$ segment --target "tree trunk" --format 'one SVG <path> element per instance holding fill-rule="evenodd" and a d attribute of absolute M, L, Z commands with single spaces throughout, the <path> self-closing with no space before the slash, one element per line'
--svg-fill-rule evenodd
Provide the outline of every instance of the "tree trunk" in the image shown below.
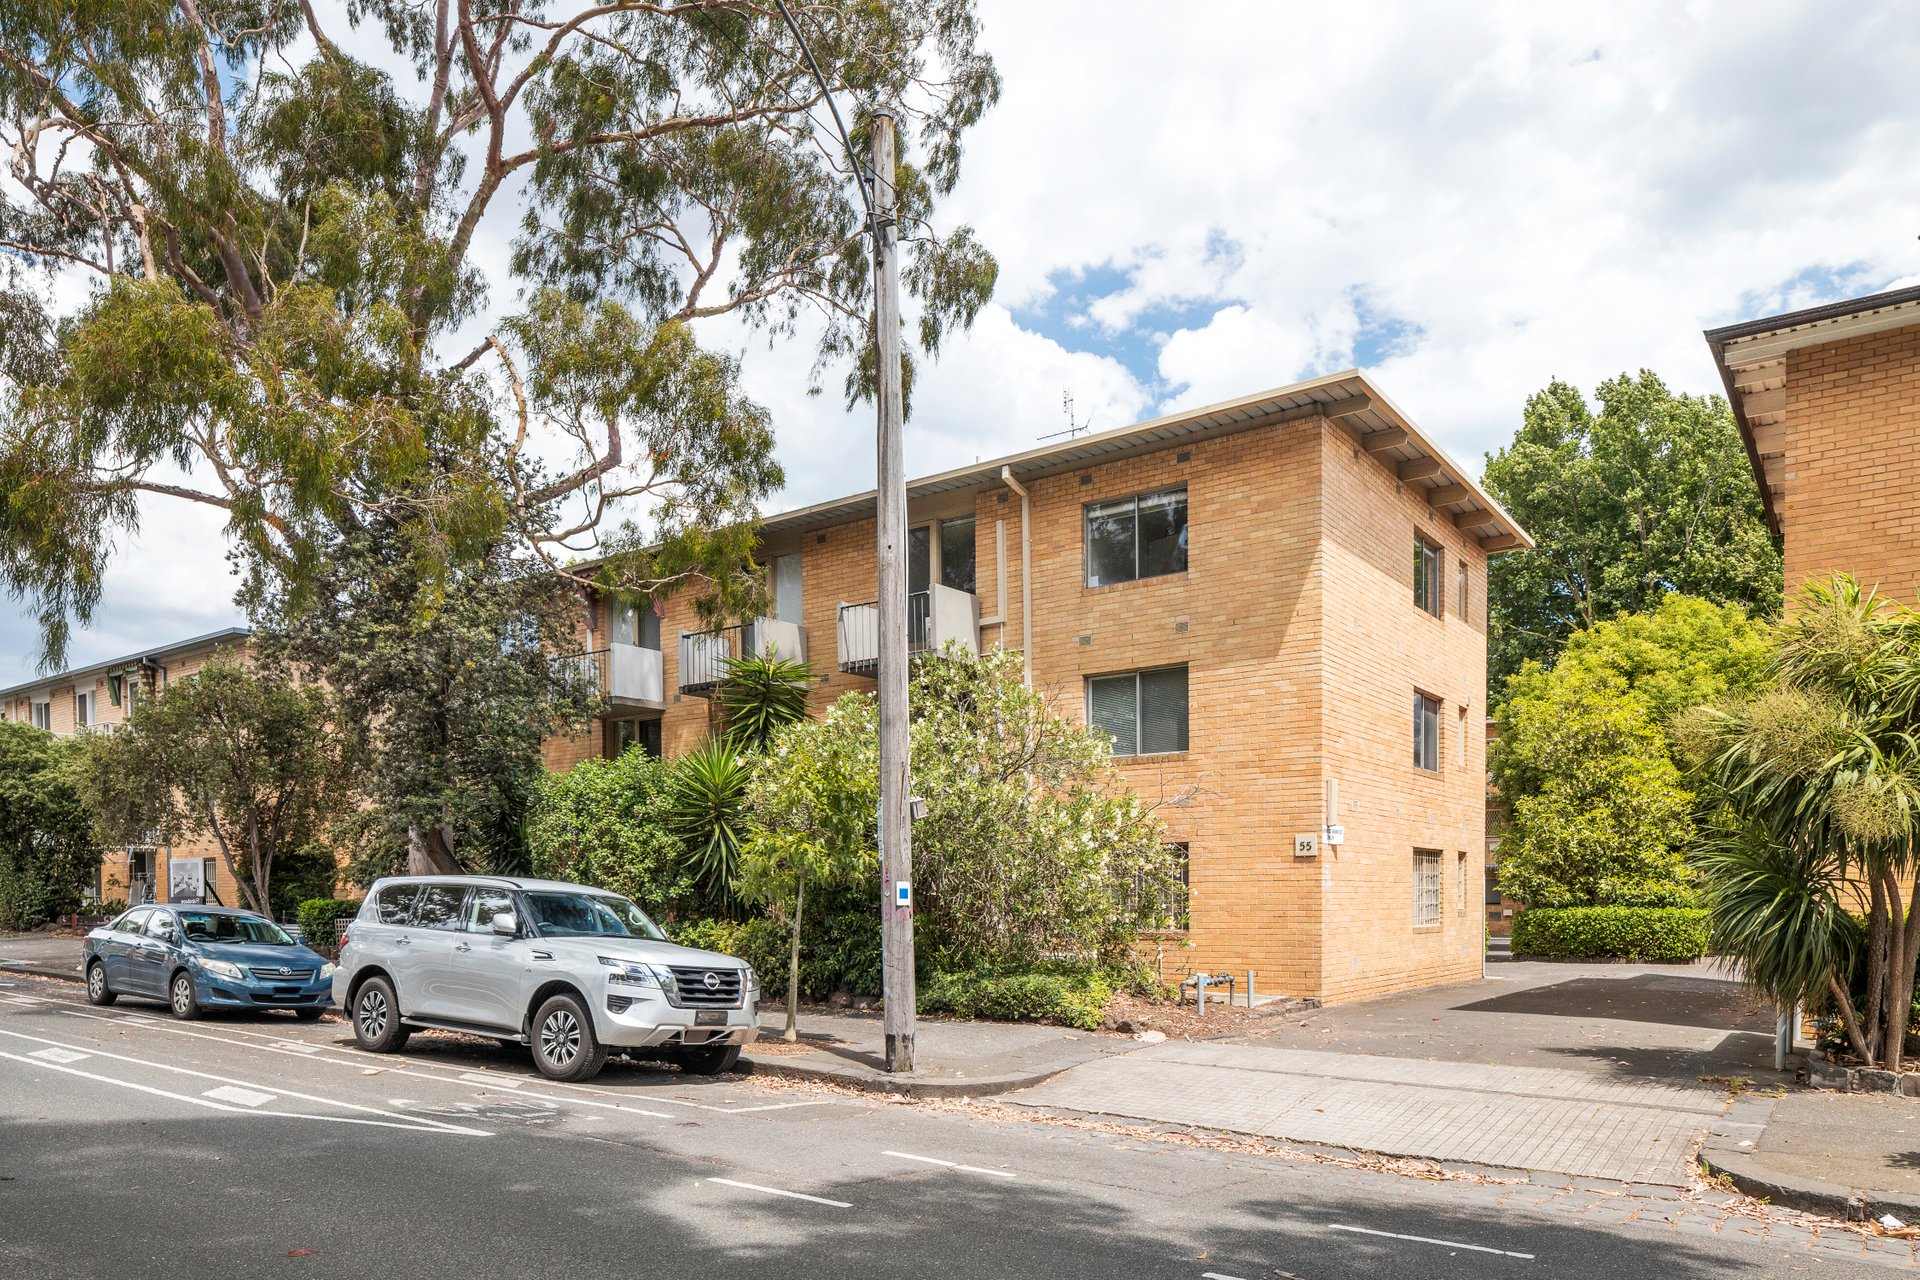
<path fill-rule="evenodd" d="M 1878 1060 L 1880 1050 L 1886 999 L 1886 953 L 1888 942 L 1888 907 L 1885 878 L 1879 874 L 1871 878 L 1866 963 L 1865 1007 L 1859 1011 L 1865 1026 L 1866 1060 L 1870 1064 Z"/>
<path fill-rule="evenodd" d="M 1905 964 L 1913 929 L 1909 928 L 1908 905 L 1893 874 L 1886 874 L 1888 907 L 1888 938 L 1881 1019 L 1877 1066 L 1897 1071 L 1912 999 L 1912 975 Z M 1905 994 L 1900 990 L 1899 981 L 1904 972 L 1908 984 Z"/>
<path fill-rule="evenodd" d="M 799 984 L 802 917 L 804 901 L 804 872 L 797 879 L 795 906 L 792 927 L 789 976 L 786 1003 L 786 1018 L 782 1037 L 784 1041 L 791 1043 L 797 1041 L 797 1005 Z"/>
<path fill-rule="evenodd" d="M 453 852 L 450 832 L 442 826 L 424 828 L 412 824 L 408 831 L 408 860 L 407 875 L 460 875 L 464 870 Z"/>
<path fill-rule="evenodd" d="M 1855 1053 L 1865 1062 L 1871 1065 L 1873 1059 L 1861 1031 L 1850 997 L 1838 979 L 1829 975 L 1830 990 L 1834 996 L 1844 1028 Z"/>
<path fill-rule="evenodd" d="M 1909 918 L 1904 922 L 1904 948 L 1890 957 L 1889 992 L 1889 1007 L 1886 1019 L 1887 1035 L 1882 1055 L 1884 1068 L 1896 1072 L 1902 1070 L 1905 1037 L 1911 1017 L 1916 971 L 1920 966 L 1920 878 L 1908 891 Z"/>

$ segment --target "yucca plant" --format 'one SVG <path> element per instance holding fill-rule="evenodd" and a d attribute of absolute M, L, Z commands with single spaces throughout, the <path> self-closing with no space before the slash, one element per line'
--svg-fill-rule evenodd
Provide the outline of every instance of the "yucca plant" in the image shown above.
<path fill-rule="evenodd" d="M 714 739 L 675 760 L 668 784 L 669 828 L 685 844 L 695 876 L 713 903 L 729 906 L 733 903 L 739 855 L 749 825 L 745 809 L 746 788 L 752 772 L 750 756 L 728 739 Z"/>
<path fill-rule="evenodd" d="M 725 673 L 718 691 L 718 700 L 725 712 L 726 736 L 745 749 L 764 750 L 778 730 L 806 718 L 808 691 L 814 677 L 809 662 L 779 658 L 769 650 L 725 661 Z"/>

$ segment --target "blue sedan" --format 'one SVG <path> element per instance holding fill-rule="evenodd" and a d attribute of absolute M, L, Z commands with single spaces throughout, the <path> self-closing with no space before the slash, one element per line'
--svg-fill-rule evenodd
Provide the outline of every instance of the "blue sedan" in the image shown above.
<path fill-rule="evenodd" d="M 255 913 L 222 907 L 152 904 L 134 908 L 88 934 L 83 949 L 88 1000 L 95 1005 L 111 1005 L 122 995 L 164 1000 L 178 1019 L 193 1019 L 206 1009 L 291 1009 L 301 1020 L 317 1020 L 332 1002 L 331 981 L 335 966 L 291 937 L 275 923 Z"/>

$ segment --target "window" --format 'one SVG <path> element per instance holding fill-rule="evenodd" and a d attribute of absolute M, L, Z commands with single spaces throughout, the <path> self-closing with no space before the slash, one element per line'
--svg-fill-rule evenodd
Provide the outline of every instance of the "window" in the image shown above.
<path fill-rule="evenodd" d="M 1459 890 L 1457 912 L 1464 914 L 1467 905 L 1468 895 L 1468 857 L 1464 851 L 1457 854 L 1458 886 Z"/>
<path fill-rule="evenodd" d="M 1414 909 L 1414 926 L 1418 928 L 1438 926 L 1441 921 L 1441 854 L 1436 851 L 1415 850 L 1414 855 L 1413 901 Z"/>
<path fill-rule="evenodd" d="M 976 589 L 976 563 L 975 522 L 972 517 L 939 521 L 940 573 L 941 583 L 950 588 L 972 594 Z"/>
<path fill-rule="evenodd" d="M 908 530 L 908 593 L 924 592 L 928 590 L 931 580 L 932 531 L 930 526 L 918 526 Z"/>
<path fill-rule="evenodd" d="M 610 639 L 612 643 L 632 645 L 655 650 L 660 649 L 660 617 L 650 604 L 638 606 L 615 600 L 610 605 Z"/>
<path fill-rule="evenodd" d="M 774 616 L 778 620 L 798 625 L 803 624 L 802 563 L 798 553 L 773 557 L 771 574 Z"/>
<path fill-rule="evenodd" d="M 409 923 L 413 899 L 418 895 L 419 885 L 403 884 L 390 886 L 380 891 L 375 898 L 376 919 L 379 923 L 391 925 L 405 925 Z"/>
<path fill-rule="evenodd" d="M 1184 666 L 1092 678 L 1087 680 L 1087 716 L 1089 727 L 1106 732 L 1111 737 L 1114 756 L 1129 756 L 1187 751 L 1188 747 L 1188 669 Z"/>
<path fill-rule="evenodd" d="M 466 891 L 465 886 L 451 885 L 429 885 L 421 893 L 412 913 L 412 925 L 428 929 L 456 929 L 460 927 L 461 911 Z"/>
<path fill-rule="evenodd" d="M 1463 560 L 1458 562 L 1456 575 L 1457 589 L 1457 615 L 1463 620 L 1467 619 L 1468 609 L 1468 570 L 1466 562 Z"/>
<path fill-rule="evenodd" d="M 471 895 L 466 913 L 465 931 L 484 934 L 492 932 L 492 920 L 496 914 L 513 913 L 515 909 L 511 894 L 503 890 L 476 888 Z"/>
<path fill-rule="evenodd" d="M 51 701 L 34 701 L 32 705 L 32 722 L 35 727 L 47 731 L 51 731 Z"/>
<path fill-rule="evenodd" d="M 85 729 L 92 726 L 94 719 L 93 713 L 94 697 L 93 692 L 75 693 L 75 723 L 77 729 Z"/>
<path fill-rule="evenodd" d="M 1182 488 L 1087 505 L 1084 509 L 1085 581 L 1091 587 L 1187 571 L 1188 521 L 1187 490 Z"/>
<path fill-rule="evenodd" d="M 1440 704 L 1438 700 L 1417 692 L 1414 696 L 1414 764 L 1416 768 L 1437 772 L 1439 768 L 1439 750 L 1438 727 L 1440 719 Z"/>
<path fill-rule="evenodd" d="M 146 924 L 146 935 L 157 939 L 172 940 L 177 937 L 177 930 L 172 914 L 161 909 L 149 912 Z"/>
<path fill-rule="evenodd" d="M 1414 540 L 1414 597 L 1416 606 L 1436 617 L 1440 617 L 1442 610 L 1442 557 L 1439 548 L 1417 534 Z"/>
<path fill-rule="evenodd" d="M 617 758 L 631 748 L 638 747 L 651 757 L 658 758 L 662 755 L 662 723 L 659 719 L 613 720 L 608 725 L 609 740 L 608 745 L 609 758 Z"/>
<path fill-rule="evenodd" d="M 1456 754 L 1457 764 L 1464 768 L 1467 763 L 1467 710 L 1464 706 L 1457 711 Z"/>

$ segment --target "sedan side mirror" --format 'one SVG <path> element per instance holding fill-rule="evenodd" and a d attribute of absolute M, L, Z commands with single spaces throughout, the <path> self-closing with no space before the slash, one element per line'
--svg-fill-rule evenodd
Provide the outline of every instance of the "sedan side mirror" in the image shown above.
<path fill-rule="evenodd" d="M 506 937 L 513 937 L 518 935 L 518 925 L 516 915 L 511 912 L 501 912 L 493 915 L 491 921 L 491 929 L 494 934 Z"/>

